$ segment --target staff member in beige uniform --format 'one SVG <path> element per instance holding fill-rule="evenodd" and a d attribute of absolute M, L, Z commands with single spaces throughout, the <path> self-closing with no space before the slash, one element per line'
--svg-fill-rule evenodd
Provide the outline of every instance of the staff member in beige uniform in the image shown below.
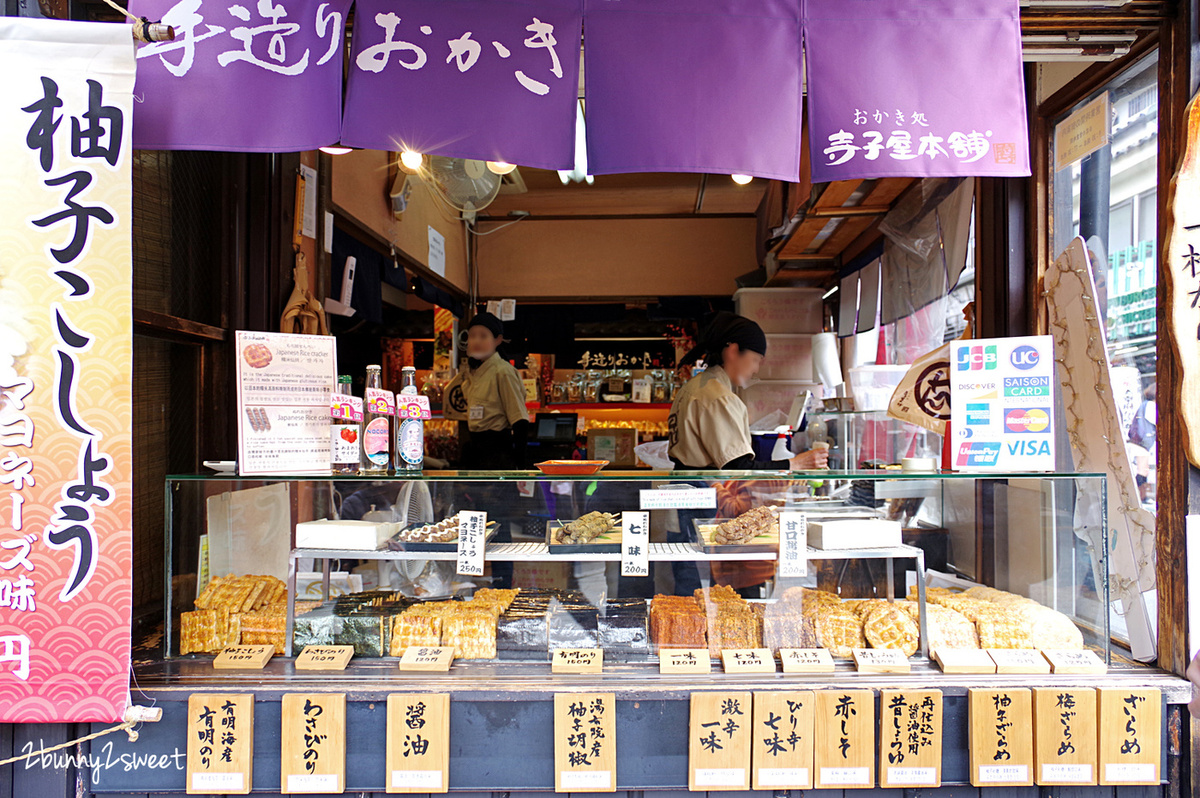
<path fill-rule="evenodd" d="M 463 470 L 513 470 L 519 467 L 519 449 L 523 449 L 529 425 L 523 383 L 516 369 L 498 354 L 498 347 L 503 341 L 503 325 L 494 314 L 484 312 L 476 315 L 468 325 L 467 353 L 468 364 L 446 387 L 445 418 L 466 422 L 467 429 L 460 462 Z"/>

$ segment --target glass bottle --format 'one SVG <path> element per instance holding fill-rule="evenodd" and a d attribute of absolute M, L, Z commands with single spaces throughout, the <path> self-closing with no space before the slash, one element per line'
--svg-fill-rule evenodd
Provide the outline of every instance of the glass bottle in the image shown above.
<path fill-rule="evenodd" d="M 420 417 L 412 418 L 406 414 L 398 419 L 397 428 L 395 467 L 396 472 L 419 472 L 423 470 L 424 445 L 424 422 Z M 400 397 L 414 397 L 418 395 L 415 372 L 415 367 L 406 366 L 402 368 L 402 387 L 400 393 Z M 397 402 L 397 407 L 401 407 L 402 399 Z"/>
<path fill-rule="evenodd" d="M 364 418 L 362 473 L 376 475 L 387 474 L 391 464 L 392 437 L 391 432 L 393 405 L 391 392 L 382 389 L 381 366 L 371 365 L 366 368 L 366 380 Z"/>
<path fill-rule="evenodd" d="M 331 445 L 331 471 L 336 474 L 357 474 L 360 469 L 362 425 L 362 408 L 361 401 L 351 395 L 351 377 L 347 375 L 339 375 L 336 393 L 333 398 L 330 433 Z"/>

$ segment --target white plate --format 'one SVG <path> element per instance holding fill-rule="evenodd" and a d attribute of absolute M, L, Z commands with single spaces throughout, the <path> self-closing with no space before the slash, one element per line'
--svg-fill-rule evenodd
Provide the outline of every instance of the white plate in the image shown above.
<path fill-rule="evenodd" d="M 203 461 L 203 465 L 208 468 L 221 473 L 233 473 L 236 469 L 236 461 Z"/>

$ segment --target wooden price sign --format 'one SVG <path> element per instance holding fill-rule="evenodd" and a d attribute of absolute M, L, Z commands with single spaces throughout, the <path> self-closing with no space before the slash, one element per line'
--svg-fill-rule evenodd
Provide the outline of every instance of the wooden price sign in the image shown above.
<path fill-rule="evenodd" d="M 1044 786 L 1093 785 L 1097 784 L 1097 701 L 1096 690 L 1092 688 L 1062 687 L 1058 688 L 1033 688 L 1033 700 L 1035 723 L 1035 743 L 1036 783 Z"/>
<path fill-rule="evenodd" d="M 770 649 L 760 648 L 756 649 L 726 649 L 721 651 L 721 657 L 725 673 L 774 673 L 776 669 L 774 657 Z"/>
<path fill-rule="evenodd" d="M 616 792 L 616 779 L 615 695 L 611 693 L 559 693 L 554 696 L 554 732 L 555 792 Z"/>
<path fill-rule="evenodd" d="M 909 660 L 901 651 L 894 649 L 854 649 L 853 656 L 859 673 L 911 673 L 911 666 Z"/>
<path fill-rule="evenodd" d="M 996 674 L 996 663 L 985 651 L 974 649 L 939 649 L 932 652 L 932 656 L 944 673 L 951 674 Z"/>
<path fill-rule="evenodd" d="M 252 785 L 254 697 L 250 694 L 205 694 L 190 696 L 188 701 L 186 793 L 191 794 L 250 794 Z"/>
<path fill-rule="evenodd" d="M 1031 694 L 1029 688 L 1002 688 L 998 689 L 969 689 L 970 784 L 977 787 L 994 786 L 1033 786 L 1033 727 Z"/>
<path fill-rule="evenodd" d="M 268 644 L 264 645 L 242 645 L 225 647 L 215 658 L 213 662 L 213 669 L 229 670 L 246 669 L 261 670 L 274 655 L 275 650 L 273 645 Z"/>
<path fill-rule="evenodd" d="M 753 767 L 752 786 L 754 790 L 772 790 L 811 789 L 813 784 L 813 746 L 814 694 L 810 691 L 789 692 L 756 692 L 753 696 Z"/>
<path fill-rule="evenodd" d="M 431 672 L 445 672 L 449 670 L 453 662 L 455 651 L 454 647 L 411 646 L 405 649 L 398 666 L 400 671 Z"/>
<path fill-rule="evenodd" d="M 874 693 L 869 690 L 821 690 L 814 693 L 815 715 L 814 740 L 814 786 L 818 789 L 834 789 L 850 787 L 873 787 L 875 756 L 874 733 Z"/>
<path fill-rule="evenodd" d="M 391 694 L 387 700 L 386 786 L 387 793 L 448 793 L 449 726 L 449 694 Z"/>
<path fill-rule="evenodd" d="M 353 656 L 354 650 L 352 645 L 306 645 L 296 659 L 294 665 L 295 670 L 344 670 Z"/>
<path fill-rule="evenodd" d="M 1099 784 L 1104 785 L 1156 785 L 1160 784 L 1162 696 L 1158 689 L 1105 689 L 1099 689 Z"/>
<path fill-rule="evenodd" d="M 1040 651 L 1032 649 L 987 649 L 986 652 L 996 665 L 996 674 L 1050 674 L 1050 664 L 1042 655 Z"/>
<path fill-rule="evenodd" d="M 752 694 L 748 692 L 706 692 L 691 694 L 689 734 L 689 790 L 694 791 L 750 790 Z"/>
<path fill-rule="evenodd" d="M 941 782 L 943 700 L 941 690 L 881 691 L 880 710 L 880 787 L 939 787 Z"/>
<path fill-rule="evenodd" d="M 660 649 L 659 656 L 660 674 L 708 674 L 711 670 L 711 659 L 710 652 L 706 649 Z"/>
<path fill-rule="evenodd" d="M 1042 650 L 1042 654 L 1050 663 L 1053 674 L 1091 674 L 1102 675 L 1107 673 L 1107 667 L 1104 663 L 1092 650 Z"/>
<path fill-rule="evenodd" d="M 597 674 L 602 672 L 603 666 L 603 650 L 599 648 L 588 648 L 584 649 L 555 649 L 552 658 L 552 673 L 574 673 Z"/>
<path fill-rule="evenodd" d="M 832 673 L 835 668 L 833 660 L 827 649 L 779 649 L 783 673 Z"/>
<path fill-rule="evenodd" d="M 284 694 L 281 700 L 281 733 L 280 750 L 281 772 L 281 792 L 285 794 L 300 793 L 304 794 L 343 793 L 345 783 L 345 739 L 346 705 L 345 694 L 314 693 L 310 694 Z"/>

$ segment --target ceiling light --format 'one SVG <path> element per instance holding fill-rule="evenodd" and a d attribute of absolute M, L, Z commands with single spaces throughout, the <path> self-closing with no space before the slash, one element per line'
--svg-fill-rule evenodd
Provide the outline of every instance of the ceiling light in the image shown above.
<path fill-rule="evenodd" d="M 748 185 L 753 179 L 752 175 L 742 174 L 732 174 L 731 177 L 734 183 L 741 185 Z"/>
<path fill-rule="evenodd" d="M 320 151 L 330 155 L 342 155 L 347 154 L 353 151 L 353 148 L 343 146 L 339 143 L 334 145 L 325 146 L 319 148 Z"/>
<path fill-rule="evenodd" d="M 502 161 L 488 161 L 487 164 L 488 169 L 495 174 L 500 175 L 508 175 L 516 169 L 516 165 Z"/>
<path fill-rule="evenodd" d="M 402 167 L 409 172 L 416 172 L 421 168 L 423 161 L 423 157 L 420 153 L 406 149 L 400 153 L 400 162 Z"/>

